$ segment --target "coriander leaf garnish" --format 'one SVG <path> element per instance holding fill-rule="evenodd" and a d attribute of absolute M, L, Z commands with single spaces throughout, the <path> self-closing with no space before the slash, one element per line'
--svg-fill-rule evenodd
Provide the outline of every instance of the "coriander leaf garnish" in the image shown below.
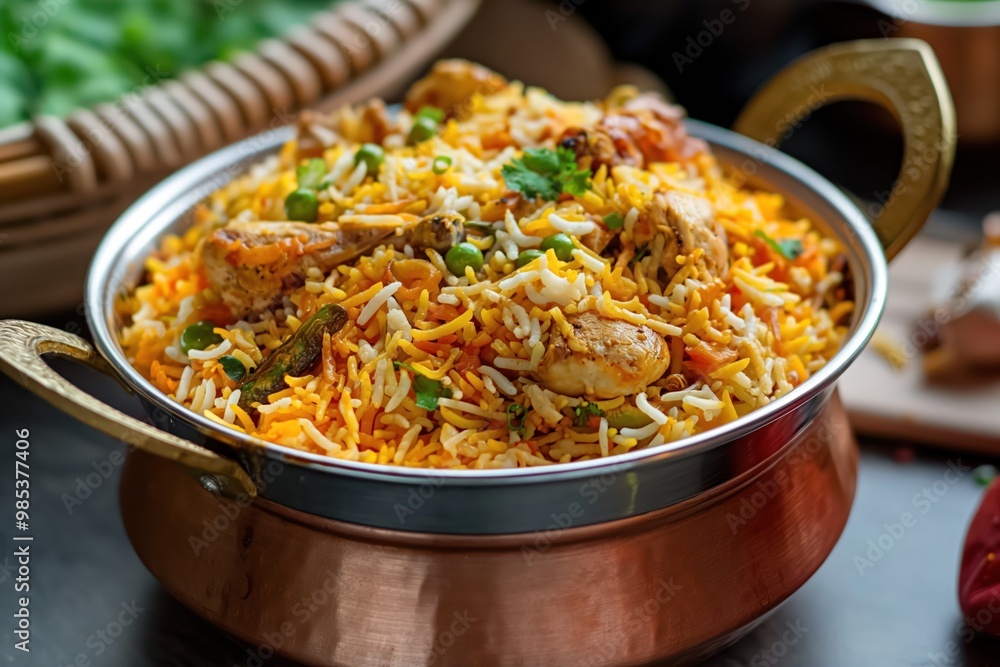
<path fill-rule="evenodd" d="M 507 407 L 506 414 L 506 420 L 509 431 L 522 432 L 526 425 L 526 419 L 528 411 L 530 410 L 519 404 L 512 404 Z"/>
<path fill-rule="evenodd" d="M 522 156 L 503 166 L 502 171 L 507 187 L 533 198 L 540 197 L 546 200 L 555 200 L 564 192 L 581 196 L 590 186 L 590 170 L 577 168 L 575 153 L 563 146 L 555 150 L 544 148 L 527 148 Z"/>
<path fill-rule="evenodd" d="M 755 230 L 754 235 L 763 240 L 774 250 L 782 256 L 790 260 L 794 260 L 802 254 L 803 250 L 803 246 L 801 240 L 797 239 L 788 239 L 777 241 L 769 236 L 763 230 Z"/>
<path fill-rule="evenodd" d="M 575 426 L 580 427 L 586 426 L 592 416 L 603 416 L 604 413 L 596 403 L 589 402 L 573 407 L 573 422 Z"/>
<path fill-rule="evenodd" d="M 395 361 L 393 365 L 397 368 L 404 368 L 414 373 L 414 377 L 412 386 L 415 396 L 415 404 L 420 408 L 429 411 L 438 410 L 438 398 L 451 398 L 453 394 L 451 389 L 443 386 L 441 382 L 422 375 L 419 370 L 410 365 L 403 362 Z"/>

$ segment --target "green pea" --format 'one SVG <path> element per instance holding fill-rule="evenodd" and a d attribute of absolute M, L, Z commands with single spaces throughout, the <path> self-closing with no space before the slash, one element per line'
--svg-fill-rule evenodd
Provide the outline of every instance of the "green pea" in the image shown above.
<path fill-rule="evenodd" d="M 437 107 L 426 105 L 420 108 L 414 116 L 415 119 L 425 118 L 431 120 L 436 123 L 439 123 L 443 121 L 445 115 L 443 110 Z"/>
<path fill-rule="evenodd" d="M 180 346 L 183 352 L 187 353 L 191 350 L 203 350 L 214 345 L 221 343 L 223 339 L 220 335 L 214 332 L 215 324 L 210 321 L 200 321 L 187 326 L 182 332 L 180 338 Z"/>
<path fill-rule="evenodd" d="M 294 221 L 313 222 L 317 222 L 319 203 L 316 194 L 310 190 L 301 188 L 294 191 L 287 196 L 285 202 L 285 209 L 287 218 Z"/>
<path fill-rule="evenodd" d="M 238 383 L 246 374 L 246 368 L 240 360 L 230 354 L 220 357 L 219 362 L 227 376 L 231 380 Z"/>
<path fill-rule="evenodd" d="M 304 165 L 299 165 L 296 169 L 296 173 L 299 189 L 314 189 L 320 186 L 327 171 L 327 166 L 325 161 L 320 158 L 309 159 Z"/>
<path fill-rule="evenodd" d="M 366 165 L 368 175 L 377 176 L 380 165 L 384 162 L 385 156 L 384 150 L 380 145 L 371 143 L 365 143 L 357 151 L 354 158 L 355 167 L 363 161 Z"/>
<path fill-rule="evenodd" d="M 425 117 L 419 117 L 415 119 L 407 138 L 407 145 L 416 145 L 433 137 L 437 131 L 437 124 L 433 119 Z"/>
<path fill-rule="evenodd" d="M 972 471 L 973 478 L 978 485 L 983 486 L 989 486 L 997 476 L 998 472 L 995 466 L 989 464 L 985 464 L 979 466 Z"/>
<path fill-rule="evenodd" d="M 445 262 L 448 269 L 451 273 L 459 277 L 465 275 L 465 269 L 467 266 L 472 267 L 473 271 L 479 271 L 482 267 L 484 262 L 484 258 L 480 249 L 468 242 L 464 242 L 450 248 L 445 256 Z"/>
<path fill-rule="evenodd" d="M 543 251 L 534 249 L 530 249 L 521 252 L 516 259 L 515 264 L 516 268 L 521 268 L 538 258 L 544 255 Z"/>
<path fill-rule="evenodd" d="M 575 245 L 568 235 L 562 233 L 558 233 L 545 238 L 541 243 L 540 248 L 542 252 L 552 249 L 560 261 L 570 261 L 572 258 L 572 252 L 575 248 Z"/>

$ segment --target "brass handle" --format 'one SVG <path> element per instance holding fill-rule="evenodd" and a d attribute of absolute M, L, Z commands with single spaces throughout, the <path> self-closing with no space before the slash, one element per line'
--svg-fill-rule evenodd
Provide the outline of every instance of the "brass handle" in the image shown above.
<path fill-rule="evenodd" d="M 900 124 L 904 139 L 903 166 L 873 225 L 888 259 L 893 258 L 920 229 L 946 189 L 954 158 L 956 134 L 954 105 L 940 66 L 930 46 L 923 41 L 912 39 L 856 40 L 826 47 L 804 56 L 773 77 L 747 104 L 734 126 L 735 131 L 773 147 L 789 136 L 801 122 L 819 108 L 835 101 L 852 99 L 870 101 L 890 111 Z"/>
<path fill-rule="evenodd" d="M 126 443 L 144 451 L 179 463 L 200 478 L 204 486 L 211 487 L 227 497 L 256 496 L 256 487 L 247 474 L 236 462 L 126 415 L 94 398 L 65 379 L 47 365 L 41 357 L 51 354 L 81 362 L 104 372 L 108 371 L 107 364 L 88 342 L 68 332 L 29 322 L 14 320 L 0 321 L 0 369 L 21 385 L 75 418 Z"/>

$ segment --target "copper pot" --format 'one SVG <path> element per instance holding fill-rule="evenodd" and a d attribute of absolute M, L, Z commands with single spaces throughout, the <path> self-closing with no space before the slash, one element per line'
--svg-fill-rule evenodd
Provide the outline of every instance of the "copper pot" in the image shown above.
<path fill-rule="evenodd" d="M 708 141 L 721 162 L 752 186 L 783 193 L 794 210 L 816 221 L 844 245 L 858 300 L 849 336 L 833 360 L 794 391 L 744 418 L 685 440 L 606 459 L 533 469 L 466 471 L 407 469 L 328 459 L 249 438 L 188 411 L 163 396 L 128 364 L 118 345 L 113 300 L 139 280 L 144 257 L 165 233 L 182 228 L 193 204 L 287 140 L 286 130 L 255 137 L 214 154 L 171 177 L 134 205 L 112 228 L 93 260 L 85 301 L 96 349 L 78 337 L 27 322 L 0 321 L 0 369 L 68 413 L 135 446 L 121 482 L 123 517 L 134 547 L 152 572 L 186 605 L 251 644 L 248 665 L 279 653 L 313 665 L 631 665 L 692 661 L 738 638 L 802 584 L 829 554 L 846 521 L 855 488 L 856 451 L 833 384 L 866 344 L 881 314 L 887 290 L 887 261 L 916 233 L 944 190 L 954 152 L 953 109 L 933 54 L 921 41 L 881 40 L 832 46 L 802 59 L 771 81 L 746 108 L 735 133 L 690 120 L 689 132 Z M 772 148 L 817 107 L 845 97 L 877 101 L 897 114 L 907 140 L 901 177 L 873 228 L 853 203 L 824 178 Z M 40 359 L 46 353 L 70 357 L 110 371 L 144 401 L 158 429 L 117 412 L 65 381 Z"/>
<path fill-rule="evenodd" d="M 963 142 L 983 142 L 1000 140 L 1000 88 L 996 84 L 1000 75 L 1000 0 L 961 2 L 937 0 L 866 0 L 887 16 L 877 25 L 884 36 L 925 40 L 935 51 L 953 95 L 957 111 L 957 134 Z"/>

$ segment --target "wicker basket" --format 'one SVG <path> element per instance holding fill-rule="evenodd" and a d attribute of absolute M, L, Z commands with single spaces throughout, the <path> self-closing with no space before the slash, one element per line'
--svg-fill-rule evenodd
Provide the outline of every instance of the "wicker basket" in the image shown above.
<path fill-rule="evenodd" d="M 112 104 L 76 111 L 66 118 L 42 117 L 0 130 L 0 298 L 0 316 L 26 316 L 75 307 L 80 301 L 87 264 L 105 230 L 134 199 L 174 170 L 226 144 L 291 121 L 302 107 L 327 109 L 377 95 L 389 95 L 417 73 L 462 28 L 474 12 L 480 0 L 343 0 L 285 37 L 263 41 L 256 50 L 227 63 L 213 62 Z"/>

